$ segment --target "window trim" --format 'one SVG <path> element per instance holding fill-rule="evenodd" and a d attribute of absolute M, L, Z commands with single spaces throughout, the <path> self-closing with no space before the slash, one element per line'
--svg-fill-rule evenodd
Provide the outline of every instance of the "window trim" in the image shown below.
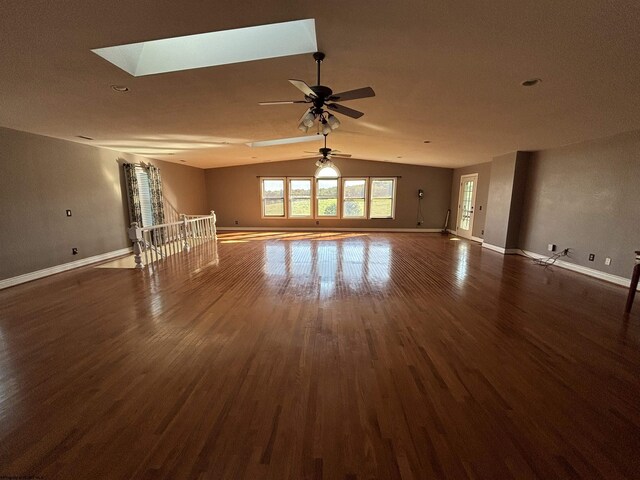
<path fill-rule="evenodd" d="M 368 206 L 369 198 L 369 177 L 341 177 L 341 208 L 341 219 L 352 220 L 368 220 L 369 204 Z M 364 201 L 364 211 L 362 216 L 345 216 L 345 209 L 344 207 L 345 199 L 344 195 L 345 189 L 344 185 L 346 181 L 352 181 L 355 180 L 364 180 L 364 195 L 362 198 Z M 357 197 L 358 200 L 361 197 Z"/>
<path fill-rule="evenodd" d="M 391 180 L 393 184 L 392 196 L 391 198 L 392 202 L 391 209 L 391 216 L 387 217 L 373 217 L 371 211 L 373 209 L 369 208 L 369 214 L 368 219 L 392 220 L 395 219 L 395 213 L 397 190 L 397 177 L 369 177 L 369 207 L 374 199 L 373 194 L 373 187 L 374 181 L 378 181 Z"/>
<path fill-rule="evenodd" d="M 319 219 L 341 219 L 341 201 L 340 203 L 341 195 L 341 177 L 332 178 L 328 177 L 323 177 L 319 178 L 316 178 L 315 187 L 314 218 Z M 336 204 L 337 202 L 336 211 L 336 215 L 329 216 L 327 215 L 319 215 L 318 210 L 318 199 L 319 201 L 318 192 L 319 191 L 318 184 L 319 181 L 328 181 L 335 180 L 337 187 Z M 324 198 L 335 198 L 333 197 L 321 197 Z"/>
<path fill-rule="evenodd" d="M 260 177 L 259 187 L 260 189 L 260 197 L 261 219 L 287 219 L 287 212 L 287 177 Z M 284 214 L 275 216 L 276 215 L 265 215 L 265 203 L 264 190 L 263 186 L 265 180 L 283 180 L 283 206 Z"/>
<path fill-rule="evenodd" d="M 286 185 L 287 213 L 288 213 L 286 218 L 293 219 L 314 219 L 314 203 L 315 183 L 313 177 L 300 177 L 286 177 Z M 310 215 L 292 215 L 291 199 L 292 201 L 291 192 L 291 181 L 298 181 L 303 180 L 309 181 L 310 185 L 310 194 L 309 198 L 310 210 Z M 307 198 L 305 197 L 295 197 L 298 198 Z M 267 218 L 273 218 L 272 216 Z"/>

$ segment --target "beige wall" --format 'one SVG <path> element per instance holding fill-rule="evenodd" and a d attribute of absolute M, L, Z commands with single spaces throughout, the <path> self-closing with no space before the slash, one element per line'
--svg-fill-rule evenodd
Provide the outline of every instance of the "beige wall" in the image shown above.
<path fill-rule="evenodd" d="M 212 169 L 206 170 L 206 182 L 209 207 L 216 211 L 219 226 L 235 226 L 236 219 L 239 227 L 294 227 L 363 228 L 418 228 L 416 224 L 418 202 L 417 195 L 418 189 L 424 189 L 425 195 L 422 205 L 424 222 L 421 228 L 442 228 L 450 201 L 452 170 L 448 169 L 401 164 L 350 159 L 341 159 L 335 161 L 343 176 L 400 176 L 397 186 L 396 211 L 395 219 L 350 220 L 332 219 L 262 219 L 261 214 L 259 176 L 313 176 L 316 169 L 314 159 L 299 160 L 267 163 Z"/>
<path fill-rule="evenodd" d="M 121 165 L 123 161 L 136 162 L 149 160 L 143 158 L 80 144 L 8 129 L 0 128 L 0 217 L 2 224 L 0 231 L 0 280 L 123 248 L 130 246 L 126 233 L 128 217 Z M 204 170 L 154 160 L 161 170 L 166 197 L 180 211 L 186 213 L 206 213 Z M 79 249 L 79 255 L 71 255 L 72 246 Z M 66 217 L 65 209 L 72 209 L 73 217 Z"/>
<path fill-rule="evenodd" d="M 452 230 L 456 230 L 457 226 L 458 207 L 459 203 L 460 182 L 463 175 L 474 174 L 478 173 L 478 183 L 476 187 L 476 197 L 474 221 L 472 232 L 473 237 L 483 238 L 487 208 L 488 195 L 491 176 L 491 162 L 454 169 L 453 174 L 451 200 L 450 204 L 451 214 L 448 226 Z"/>
<path fill-rule="evenodd" d="M 533 153 L 529 164 L 520 231 L 520 248 L 546 255 L 548 243 L 556 244 L 558 249 L 571 248 L 570 256 L 567 261 L 598 270 L 629 278 L 634 264 L 634 251 L 640 248 L 640 130 L 606 138 Z M 594 262 L 587 261 L 589 253 L 594 253 L 596 257 Z M 604 264 L 605 257 L 610 257 L 612 261 L 610 267 Z"/>

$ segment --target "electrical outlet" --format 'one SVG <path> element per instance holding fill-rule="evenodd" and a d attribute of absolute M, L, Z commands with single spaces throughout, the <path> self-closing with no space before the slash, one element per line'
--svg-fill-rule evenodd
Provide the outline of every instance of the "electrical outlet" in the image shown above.
<path fill-rule="evenodd" d="M 235 225 L 239 225 L 239 221 L 237 220 L 235 220 Z"/>
<path fill-rule="evenodd" d="M 66 210 L 66 215 L 67 217 L 71 217 L 72 215 L 72 211 L 69 209 Z"/>
<path fill-rule="evenodd" d="M 556 245 L 554 244 L 548 244 L 548 251 L 553 252 L 556 250 Z"/>
<path fill-rule="evenodd" d="M 423 223 L 423 221 L 418 221 L 417 224 L 417 226 L 421 226 Z"/>
<path fill-rule="evenodd" d="M 595 259 L 595 254 L 591 253 L 592 254 L 589 254 L 588 260 L 590 261 L 594 261 Z"/>
<path fill-rule="evenodd" d="M 606 259 L 605 257 L 605 264 L 606 266 L 610 266 L 611 264 L 611 258 L 607 257 Z"/>
<path fill-rule="evenodd" d="M 319 225 L 321 223 L 318 221 L 316 221 L 316 225 Z"/>
<path fill-rule="evenodd" d="M 72 249 L 72 255 L 77 255 L 78 253 L 78 248 L 74 247 Z"/>

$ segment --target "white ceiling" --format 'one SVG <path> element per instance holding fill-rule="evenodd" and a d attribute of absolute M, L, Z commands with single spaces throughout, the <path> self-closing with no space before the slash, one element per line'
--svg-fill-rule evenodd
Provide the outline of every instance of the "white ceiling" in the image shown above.
<path fill-rule="evenodd" d="M 405 0 L 390 3 L 365 0 L 306 2 L 297 0 L 259 1 L 131 0 L 123 3 L 100 0 L 3 0 L 0 4 L 0 122 L 2 126 L 90 144 L 206 168 L 295 158 L 320 147 L 321 142 L 250 149 L 244 142 L 303 135 L 296 127 L 305 105 L 258 106 L 258 101 L 302 99 L 302 94 L 286 81 L 294 77 L 315 85 L 315 64 L 308 54 L 134 78 L 90 51 L 94 48 L 314 17 L 319 48 L 328 55 L 323 65 L 323 82 L 336 92 L 367 86 L 374 87 L 376 97 L 344 103 L 366 113 L 359 121 L 341 116 L 342 126 L 328 137 L 328 145 L 359 158 L 451 167 L 488 161 L 494 156 L 514 150 L 538 150 L 640 128 L 640 1 L 567 0 L 559 1 L 479 0 L 453 1 Z M 544 79 L 539 86 L 524 88 L 519 83 L 534 76 Z M 131 91 L 123 94 L 109 89 L 111 84 L 126 85 Z M 93 141 L 78 140 L 77 135 L 93 137 Z"/>

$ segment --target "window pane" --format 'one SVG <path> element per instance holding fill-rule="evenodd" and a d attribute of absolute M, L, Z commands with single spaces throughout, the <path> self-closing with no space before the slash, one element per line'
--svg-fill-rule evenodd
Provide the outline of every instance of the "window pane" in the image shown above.
<path fill-rule="evenodd" d="M 299 198 L 292 198 L 290 205 L 290 216 L 311 216 L 311 199 Z"/>
<path fill-rule="evenodd" d="M 311 180 L 290 180 L 290 189 L 289 194 L 291 197 L 302 196 L 306 196 L 311 197 Z"/>
<path fill-rule="evenodd" d="M 332 180 L 318 180 L 318 190 L 317 195 L 320 199 L 320 197 L 337 197 L 338 191 L 338 182 L 337 178 Z"/>
<path fill-rule="evenodd" d="M 264 200 L 264 216 L 284 216 L 284 199 L 274 199 L 268 198 Z"/>
<path fill-rule="evenodd" d="M 343 215 L 346 219 L 346 217 L 364 217 L 365 211 L 365 199 L 351 199 L 344 201 L 344 206 Z"/>
<path fill-rule="evenodd" d="M 318 201 L 318 216 L 337 216 L 337 206 L 338 202 L 337 198 L 319 198 Z"/>
<path fill-rule="evenodd" d="M 365 183 L 366 183 L 364 179 L 357 180 L 344 180 L 344 198 L 365 198 Z"/>
<path fill-rule="evenodd" d="M 381 199 L 371 198 L 371 218 L 392 218 L 392 199 Z"/>
<path fill-rule="evenodd" d="M 372 193 L 371 191 L 372 198 L 383 197 L 389 198 L 393 197 L 393 180 L 372 180 Z"/>
<path fill-rule="evenodd" d="M 284 180 L 278 179 L 268 180 L 264 179 L 263 182 L 263 198 L 280 198 L 284 197 Z"/>
<path fill-rule="evenodd" d="M 136 177 L 138 181 L 139 198 L 141 209 L 141 213 L 142 227 L 149 227 L 154 225 L 153 217 L 153 208 L 151 200 L 151 193 L 149 177 L 147 171 L 141 167 L 136 167 L 135 170 Z"/>

